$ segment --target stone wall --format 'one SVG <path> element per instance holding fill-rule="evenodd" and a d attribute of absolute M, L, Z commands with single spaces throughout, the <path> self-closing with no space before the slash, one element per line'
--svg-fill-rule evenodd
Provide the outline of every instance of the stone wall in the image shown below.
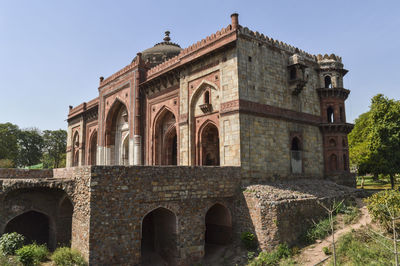
<path fill-rule="evenodd" d="M 175 214 L 177 222 L 177 264 L 184 264 L 201 258 L 204 254 L 204 240 L 205 226 L 204 221 L 207 210 L 216 203 L 220 203 L 232 210 L 233 198 L 238 187 L 240 173 L 237 168 L 223 167 L 145 167 L 99 167 L 92 167 L 92 176 L 90 182 L 90 263 L 94 265 L 115 264 L 135 264 L 140 262 L 141 250 L 141 224 L 146 214 L 160 207 L 170 210 Z"/>
<path fill-rule="evenodd" d="M 324 170 L 322 136 L 318 127 L 311 125 L 252 115 L 246 114 L 240 114 L 241 142 L 241 161 L 242 175 L 248 179 L 275 180 L 292 178 L 323 178 Z M 303 169 L 303 174 L 292 174 L 290 162 L 291 150 L 291 138 L 294 134 L 301 138 L 301 149 Z"/>
<path fill-rule="evenodd" d="M 350 198 L 354 196 L 355 189 L 341 186 L 329 181 L 321 180 L 312 180 L 305 179 L 288 182 L 280 182 L 268 183 L 264 185 L 250 185 L 245 188 L 240 203 L 235 206 L 242 211 L 248 208 L 251 219 L 251 224 L 248 223 L 248 219 L 242 219 L 238 217 L 237 225 L 240 230 L 255 233 L 262 250 L 270 250 L 280 243 L 286 243 L 289 245 L 297 244 L 302 234 L 312 225 L 312 220 L 316 221 L 320 218 L 328 216 L 326 212 L 318 202 L 319 201 L 323 202 L 328 207 L 334 200 L 338 201 L 344 198 Z"/>

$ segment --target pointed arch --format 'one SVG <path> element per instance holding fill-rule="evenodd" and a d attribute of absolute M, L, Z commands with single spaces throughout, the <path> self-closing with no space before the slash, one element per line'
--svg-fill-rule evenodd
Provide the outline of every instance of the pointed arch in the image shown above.
<path fill-rule="evenodd" d="M 219 137 L 219 133 L 218 126 L 214 122 L 210 120 L 206 120 L 201 126 L 199 130 L 198 137 L 199 141 L 197 145 L 198 154 L 197 155 L 197 165 L 220 165 L 220 150 L 219 143 L 220 145 Z"/>
<path fill-rule="evenodd" d="M 153 147 L 152 152 L 153 154 L 152 158 L 153 164 L 158 165 L 177 165 L 178 159 L 177 127 L 177 121 L 174 112 L 167 107 L 166 106 L 162 106 L 156 115 L 153 121 L 153 127 L 152 137 Z"/>
<path fill-rule="evenodd" d="M 141 264 L 150 264 L 156 260 L 165 262 L 171 265 L 175 263 L 178 256 L 177 233 L 177 217 L 175 213 L 169 209 L 162 207 L 157 207 L 149 212 L 143 217 L 141 225 Z"/>
<path fill-rule="evenodd" d="M 91 165 L 96 165 L 97 151 L 97 130 L 94 130 L 90 136 L 89 141 L 89 155 L 88 164 Z"/>
<path fill-rule="evenodd" d="M 122 142 L 125 136 L 129 134 L 129 112 L 127 106 L 117 97 L 114 101 L 106 116 L 105 131 L 105 145 L 109 150 L 109 156 L 107 160 L 106 164 L 111 165 L 123 165 L 122 152 Z"/>
<path fill-rule="evenodd" d="M 216 203 L 210 207 L 206 213 L 205 218 L 205 253 L 206 257 L 209 253 L 213 253 L 212 250 L 216 248 L 216 246 L 226 245 L 232 242 L 232 217 L 230 212 L 227 207 L 220 203 Z"/>

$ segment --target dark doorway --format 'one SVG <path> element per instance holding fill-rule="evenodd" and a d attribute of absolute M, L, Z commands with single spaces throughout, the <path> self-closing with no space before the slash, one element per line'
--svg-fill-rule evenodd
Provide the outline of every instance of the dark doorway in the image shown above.
<path fill-rule="evenodd" d="M 49 242 L 50 238 L 50 230 L 49 219 L 47 215 L 34 211 L 29 211 L 16 217 L 10 221 L 7 225 L 5 229 L 5 233 L 18 232 L 16 233 L 22 234 L 25 238 L 25 244 L 29 244 L 35 242 L 38 244 L 46 244 L 49 248 L 50 246 Z"/>
<path fill-rule="evenodd" d="M 58 210 L 57 225 L 57 243 L 62 245 L 65 246 L 69 246 L 71 241 L 72 231 L 72 224 L 73 206 L 71 202 L 68 197 L 65 197 L 61 202 Z"/>
<path fill-rule="evenodd" d="M 142 223 L 142 236 L 141 245 L 142 265 L 174 265 L 178 254 L 177 249 L 176 219 L 175 214 L 164 208 L 159 208 L 154 210 L 145 216 Z"/>
<path fill-rule="evenodd" d="M 230 213 L 228 209 L 222 205 L 217 203 L 210 208 L 207 213 L 205 219 L 206 230 L 205 233 L 205 257 L 206 261 L 211 258 L 217 258 L 227 245 L 231 243 L 232 239 L 232 224 L 231 217 Z"/>
<path fill-rule="evenodd" d="M 220 165 L 219 146 L 219 135 L 218 130 L 216 126 L 210 123 L 206 125 L 201 134 L 201 151 L 202 165 L 212 165 L 216 166 Z"/>

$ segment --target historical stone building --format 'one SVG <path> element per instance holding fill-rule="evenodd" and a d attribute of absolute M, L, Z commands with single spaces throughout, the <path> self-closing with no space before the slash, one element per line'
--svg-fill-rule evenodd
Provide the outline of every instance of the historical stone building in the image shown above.
<path fill-rule="evenodd" d="M 0 171 L 0 218 L 0 232 L 16 231 L 27 220 L 34 221 L 25 233 L 32 239 L 37 239 L 32 226 L 47 223 L 48 227 L 40 229 L 46 237 L 39 239 L 54 248 L 56 243 L 66 243 L 70 240 L 73 247 L 78 248 L 93 265 L 134 265 L 158 256 L 170 264 L 186 265 L 202 258 L 207 251 L 207 245 L 225 245 L 244 231 L 255 232 L 261 248 L 268 249 L 280 242 L 294 243 L 311 218 L 321 214 L 315 199 L 342 197 L 353 191 L 340 185 L 354 186 L 354 178 L 349 172 L 347 135 L 353 127 L 346 122 L 345 103 L 350 91 L 343 87 L 343 76 L 347 73 L 340 57 L 333 55 L 315 56 L 239 25 L 237 14 L 232 14 L 231 24 L 185 49 L 172 42 L 167 31 L 164 41 L 136 55 L 131 63 L 107 78 L 100 77 L 99 97 L 71 108 L 68 117 L 67 168 L 50 171 Z"/>

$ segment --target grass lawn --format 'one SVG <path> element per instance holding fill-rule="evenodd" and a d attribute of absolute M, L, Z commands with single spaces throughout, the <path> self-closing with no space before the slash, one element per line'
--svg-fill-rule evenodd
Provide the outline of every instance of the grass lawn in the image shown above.
<path fill-rule="evenodd" d="M 391 189 L 390 179 L 389 177 L 381 178 L 375 181 L 372 175 L 368 175 L 364 176 L 364 184 L 363 188 L 365 189 L 376 190 Z M 395 189 L 398 189 L 400 184 L 400 176 L 397 175 L 395 178 Z M 357 188 L 361 188 L 362 177 L 358 175 L 357 180 Z"/>

